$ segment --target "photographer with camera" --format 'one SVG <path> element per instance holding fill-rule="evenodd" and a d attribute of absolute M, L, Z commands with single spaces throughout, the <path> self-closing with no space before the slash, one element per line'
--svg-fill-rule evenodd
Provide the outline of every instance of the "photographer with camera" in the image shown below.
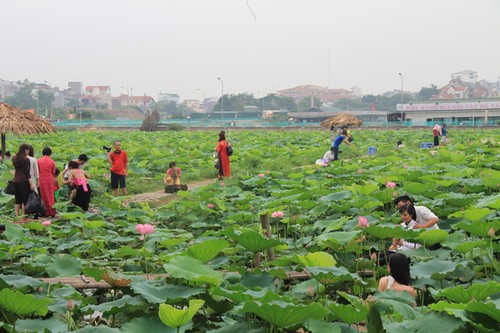
<path fill-rule="evenodd" d="M 110 147 L 104 146 L 103 148 L 108 151 L 108 161 L 111 165 L 110 172 L 111 170 L 111 189 L 113 189 L 115 196 L 118 196 L 118 184 L 122 191 L 122 195 L 125 196 L 127 195 L 125 178 L 127 177 L 128 173 L 128 157 L 125 151 L 121 149 L 121 141 L 115 141 L 113 146 L 114 150 L 112 153 Z"/>

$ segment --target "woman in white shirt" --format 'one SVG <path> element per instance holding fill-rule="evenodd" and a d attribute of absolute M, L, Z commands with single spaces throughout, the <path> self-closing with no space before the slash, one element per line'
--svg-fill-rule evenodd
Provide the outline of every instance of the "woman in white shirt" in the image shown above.
<path fill-rule="evenodd" d="M 39 172 L 37 160 L 34 156 L 34 150 L 33 146 L 29 145 L 28 144 L 29 150 L 28 158 L 30 161 L 30 175 L 35 185 L 35 189 L 34 191 L 38 193 L 39 183 Z"/>
<path fill-rule="evenodd" d="M 378 288 L 379 291 L 384 292 L 388 290 L 393 290 L 401 292 L 405 291 L 414 297 L 416 297 L 416 293 L 413 287 L 411 286 L 409 261 L 407 257 L 403 254 L 399 253 L 393 253 L 389 258 L 388 264 L 388 268 L 389 276 L 382 277 L 379 281 Z"/>

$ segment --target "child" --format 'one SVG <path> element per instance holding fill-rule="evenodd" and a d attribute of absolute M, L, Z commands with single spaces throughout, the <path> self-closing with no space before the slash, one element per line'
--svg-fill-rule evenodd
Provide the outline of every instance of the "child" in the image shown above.
<path fill-rule="evenodd" d="M 164 184 L 167 185 L 173 185 L 178 189 L 182 188 L 181 187 L 181 169 L 177 167 L 176 168 L 176 163 L 172 161 L 172 162 L 169 163 L 169 168 L 166 172 L 166 174 L 164 180 Z"/>
<path fill-rule="evenodd" d="M 59 174 L 60 174 L 60 170 L 57 168 L 55 169 L 54 178 L 54 197 L 56 202 L 58 201 L 60 189 L 58 178 Z"/>
<path fill-rule="evenodd" d="M 405 291 L 414 297 L 416 297 L 416 293 L 414 289 L 410 284 L 410 273 L 409 260 L 404 254 L 396 253 L 390 256 L 388 264 L 388 268 L 389 276 L 383 277 L 379 280 L 378 289 L 380 292 L 384 292 L 389 289 L 401 292 Z"/>

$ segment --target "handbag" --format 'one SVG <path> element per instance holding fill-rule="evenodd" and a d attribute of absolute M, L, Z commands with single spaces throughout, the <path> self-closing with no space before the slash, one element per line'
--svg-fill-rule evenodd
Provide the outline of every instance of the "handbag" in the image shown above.
<path fill-rule="evenodd" d="M 4 190 L 5 195 L 6 194 L 13 195 L 15 194 L 15 186 L 13 181 L 8 181 L 8 182 Z"/>
<path fill-rule="evenodd" d="M 230 156 L 233 154 L 233 150 L 231 146 L 227 146 L 226 151 L 227 155 Z"/>
<path fill-rule="evenodd" d="M 220 161 L 217 161 L 214 166 L 216 169 L 220 169 Z"/>
<path fill-rule="evenodd" d="M 33 214 L 44 213 L 45 211 L 45 207 L 43 202 L 40 196 L 35 191 L 31 191 L 28 197 L 25 207 L 25 213 L 28 214 Z"/>

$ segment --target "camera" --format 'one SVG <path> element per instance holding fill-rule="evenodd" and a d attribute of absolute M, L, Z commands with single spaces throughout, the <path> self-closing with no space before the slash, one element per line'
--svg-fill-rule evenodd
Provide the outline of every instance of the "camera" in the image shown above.
<path fill-rule="evenodd" d="M 103 146 L 102 148 L 108 152 L 108 153 L 111 152 L 112 148 L 108 146 Z"/>

